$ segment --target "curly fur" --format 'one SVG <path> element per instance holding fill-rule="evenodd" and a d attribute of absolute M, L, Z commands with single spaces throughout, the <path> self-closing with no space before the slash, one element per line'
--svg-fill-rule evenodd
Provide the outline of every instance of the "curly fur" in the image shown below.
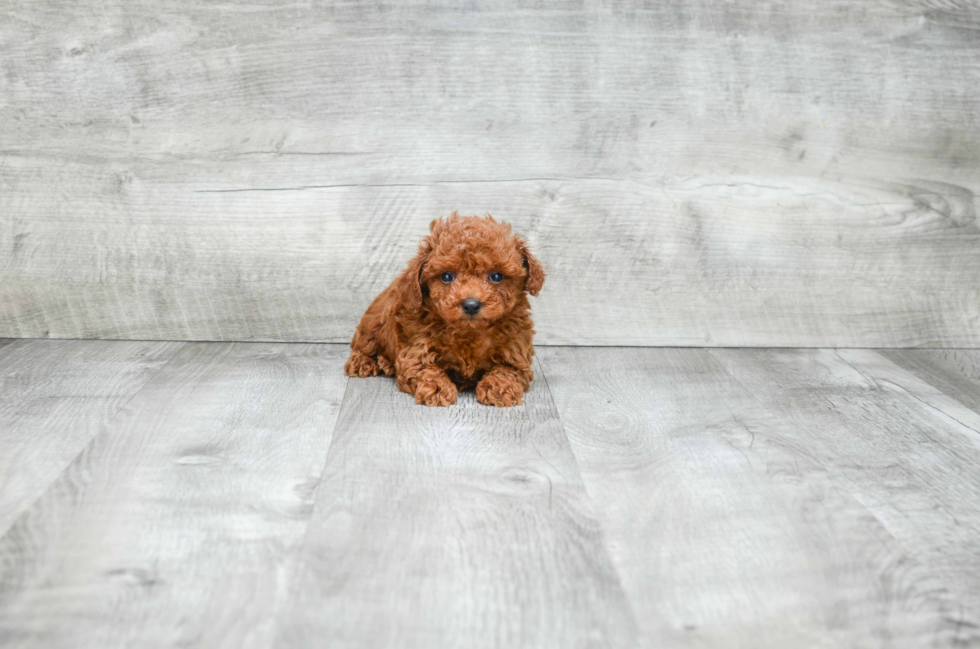
<path fill-rule="evenodd" d="M 422 240 L 416 257 L 393 283 L 376 297 L 361 319 L 351 342 L 352 353 L 345 365 L 346 375 L 363 377 L 383 374 L 396 377 L 397 387 L 415 397 L 416 403 L 432 406 L 455 404 L 459 390 L 475 386 L 477 399 L 484 404 L 503 407 L 521 404 L 534 375 L 531 367 L 533 328 L 527 294 L 538 295 L 545 281 L 545 271 L 520 237 L 512 234 L 511 227 L 490 217 L 461 217 L 454 211 L 448 218 L 431 221 L 429 235 Z M 462 311 L 461 302 L 472 297 L 483 303 L 479 313 L 470 317 Z M 495 270 L 505 277 L 498 285 L 488 278 Z M 440 277 L 448 271 L 456 277 L 448 285 Z"/>

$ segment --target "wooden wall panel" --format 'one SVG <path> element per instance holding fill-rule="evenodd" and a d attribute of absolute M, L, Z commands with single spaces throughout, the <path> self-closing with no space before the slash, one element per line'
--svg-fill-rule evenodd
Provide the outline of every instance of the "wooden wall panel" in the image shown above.
<path fill-rule="evenodd" d="M 385 5 L 109 1 L 17 3 L 2 0 L 0 15 L 0 336 L 228 340 L 346 341 L 367 303 L 405 264 L 430 219 L 453 210 L 494 213 L 527 234 L 551 274 L 535 306 L 539 343 L 569 344 L 840 346 L 979 346 L 980 334 L 980 238 L 974 193 L 980 185 L 980 5 L 967 2 L 914 2 L 546 3 L 493 2 Z"/>

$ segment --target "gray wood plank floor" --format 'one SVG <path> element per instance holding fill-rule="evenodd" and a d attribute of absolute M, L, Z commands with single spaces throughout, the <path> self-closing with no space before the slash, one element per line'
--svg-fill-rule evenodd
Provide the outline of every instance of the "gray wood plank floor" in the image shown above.
<path fill-rule="evenodd" d="M 325 458 L 345 381 L 336 369 L 345 357 L 338 347 L 296 345 L 188 344 L 115 417 L 0 541 L 3 573 L 0 577 L 0 642 L 9 647 L 266 646 L 276 608 L 288 589 L 289 562 L 303 536 L 312 503 L 310 497 Z"/>
<path fill-rule="evenodd" d="M 182 343 L 168 343 L 20 340 L 0 347 L 0 475 L 0 532 L 6 531 L 16 517 L 38 497 L 159 367 L 177 352 Z"/>
<path fill-rule="evenodd" d="M 602 543 L 602 536 L 548 389 L 541 381 L 535 382 L 522 407 L 501 410 L 480 405 L 472 393 L 465 393 L 455 408 L 421 409 L 391 381 L 354 381 L 350 384 L 317 495 L 316 504 L 298 572 L 298 590 L 283 618 L 281 647 L 312 647 L 329 638 L 331 647 L 522 647 L 629 646 L 634 644 L 632 614 Z"/>
<path fill-rule="evenodd" d="M 952 637 L 951 605 L 936 594 L 939 584 L 828 471 L 827 462 L 810 448 L 806 428 L 776 416 L 704 350 L 551 348 L 541 351 L 546 372 L 587 485 L 596 501 L 604 503 L 601 518 L 612 554 L 631 598 L 643 612 L 645 646 L 685 645 L 801 647 L 827 642 L 831 646 L 927 645 L 934 637 Z"/>
<path fill-rule="evenodd" d="M 346 380 L 340 368 L 347 351 L 343 345 L 0 340 L 0 647 L 653 647 L 871 647 L 980 646 L 980 353 L 960 350 L 831 350 L 542 348 L 525 406 L 512 409 L 486 409 L 467 392 L 451 409 L 419 408 L 387 378 Z"/>

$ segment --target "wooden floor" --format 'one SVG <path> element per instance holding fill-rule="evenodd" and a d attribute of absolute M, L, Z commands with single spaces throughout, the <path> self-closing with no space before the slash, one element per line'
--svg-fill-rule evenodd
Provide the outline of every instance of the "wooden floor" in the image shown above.
<path fill-rule="evenodd" d="M 523 407 L 491 410 L 465 392 L 456 407 L 419 408 L 387 378 L 349 380 L 342 375 L 343 345 L 0 340 L 0 646 L 6 648 L 219 647 L 899 647 L 980 646 L 980 350 L 784 350 L 549 347 L 539 349 L 535 381 Z"/>

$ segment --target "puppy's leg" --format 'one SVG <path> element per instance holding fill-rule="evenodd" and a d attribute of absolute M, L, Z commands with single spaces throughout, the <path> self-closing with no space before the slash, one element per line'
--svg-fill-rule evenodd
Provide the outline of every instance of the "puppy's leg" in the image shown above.
<path fill-rule="evenodd" d="M 402 390 L 415 396 L 416 403 L 429 406 L 446 406 L 456 403 L 458 390 L 442 368 L 435 365 L 435 354 L 422 345 L 406 347 L 399 354 L 395 364 L 396 384 Z"/>
<path fill-rule="evenodd" d="M 433 365 L 422 369 L 417 376 L 416 385 L 414 394 L 416 403 L 428 406 L 447 406 L 456 403 L 458 395 L 458 389 L 441 368 Z"/>
<path fill-rule="evenodd" d="M 531 357 L 534 352 L 530 344 L 520 345 L 518 340 L 514 345 L 501 350 L 501 362 L 493 367 L 481 378 L 476 387 L 476 396 L 479 403 L 500 407 L 508 407 L 523 404 L 523 395 L 533 379 L 534 374 L 531 368 Z"/>
<path fill-rule="evenodd" d="M 361 377 L 376 376 L 379 372 L 378 364 L 374 357 L 379 352 L 377 342 L 371 333 L 365 331 L 363 321 L 357 328 L 351 343 L 351 354 L 344 367 L 345 374 L 349 376 Z"/>
<path fill-rule="evenodd" d="M 366 377 L 378 375 L 379 369 L 375 360 L 369 356 L 363 354 L 356 351 L 352 351 L 344 367 L 345 375 L 355 377 Z"/>
<path fill-rule="evenodd" d="M 529 384 L 528 380 L 523 377 L 520 371 L 513 367 L 505 365 L 497 365 L 484 375 L 476 387 L 476 396 L 479 403 L 500 407 L 508 407 L 523 404 L 523 395 Z"/>

